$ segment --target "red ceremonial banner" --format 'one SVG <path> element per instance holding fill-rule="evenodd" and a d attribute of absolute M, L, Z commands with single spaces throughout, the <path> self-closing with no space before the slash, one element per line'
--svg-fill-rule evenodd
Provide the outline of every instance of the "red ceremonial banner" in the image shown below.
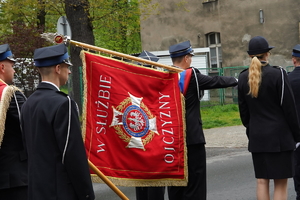
<path fill-rule="evenodd" d="M 116 185 L 125 186 L 166 186 L 170 185 L 179 186 L 183 186 L 187 184 L 187 166 L 185 142 L 185 125 L 183 100 L 178 84 L 178 74 L 158 70 L 137 65 L 123 61 L 94 54 L 82 51 L 84 86 L 83 127 L 84 140 L 88 158 L 94 165 Z M 97 177 L 93 175 L 93 180 Z"/>

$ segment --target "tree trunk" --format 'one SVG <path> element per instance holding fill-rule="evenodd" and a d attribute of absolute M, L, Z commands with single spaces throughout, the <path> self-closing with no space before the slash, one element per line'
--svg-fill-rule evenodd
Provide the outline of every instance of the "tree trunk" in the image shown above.
<path fill-rule="evenodd" d="M 43 33 L 44 31 L 46 19 L 45 3 L 45 1 L 43 0 L 38 0 L 39 8 L 37 15 L 38 22 L 37 23 L 37 27 L 39 31 L 40 29 L 40 33 Z"/>
<path fill-rule="evenodd" d="M 88 0 L 65 0 L 65 8 L 68 21 L 71 27 L 72 37 L 71 39 L 77 41 L 89 44 L 94 45 L 94 38 L 92 22 L 89 13 L 89 5 Z M 82 85 L 82 81 L 80 78 L 82 62 L 79 56 L 81 48 L 73 46 L 70 46 L 71 61 L 73 65 L 72 70 L 72 75 L 71 80 L 72 88 L 69 93 L 74 99 L 78 104 L 80 112 L 82 111 L 82 102 L 81 95 L 80 91 L 82 90 L 81 85 Z"/>

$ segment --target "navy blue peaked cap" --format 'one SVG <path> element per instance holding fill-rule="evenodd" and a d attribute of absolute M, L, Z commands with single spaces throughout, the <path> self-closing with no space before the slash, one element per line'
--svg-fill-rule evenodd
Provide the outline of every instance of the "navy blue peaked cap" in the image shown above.
<path fill-rule="evenodd" d="M 6 59 L 10 60 L 14 62 L 17 61 L 14 58 L 14 56 L 8 44 L 2 44 L 4 45 L 0 45 L 0 61 L 6 60 Z"/>
<path fill-rule="evenodd" d="M 69 60 L 69 56 L 68 54 L 67 47 L 64 45 L 66 44 L 58 44 L 60 45 L 56 45 L 47 47 L 40 48 L 35 50 L 34 54 L 34 58 L 35 66 L 38 67 L 46 67 L 53 66 L 58 64 L 65 63 L 69 65 L 73 65 L 72 64 Z"/>
<path fill-rule="evenodd" d="M 264 53 L 269 51 L 275 47 L 273 46 L 269 46 L 268 42 L 267 41 L 264 37 L 260 36 L 255 36 L 249 41 L 248 50 L 249 51 L 247 51 L 249 55 L 255 55 Z"/>
<path fill-rule="evenodd" d="M 156 62 L 160 59 L 158 57 L 151 53 L 147 51 L 143 50 L 138 57 L 148 60 L 155 62 Z"/>
<path fill-rule="evenodd" d="M 184 42 L 170 46 L 169 49 L 170 56 L 171 58 L 176 57 L 178 57 L 183 56 L 189 54 L 194 55 L 193 53 L 194 51 L 191 46 L 190 41 L 186 41 Z"/>
<path fill-rule="evenodd" d="M 300 44 L 296 44 L 298 45 L 295 45 L 292 52 L 292 56 L 299 57 L 300 57 Z"/>

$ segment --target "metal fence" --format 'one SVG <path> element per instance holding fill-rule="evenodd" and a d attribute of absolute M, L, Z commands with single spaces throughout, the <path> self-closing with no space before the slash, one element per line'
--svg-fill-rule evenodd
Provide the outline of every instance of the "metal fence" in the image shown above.
<path fill-rule="evenodd" d="M 231 104 L 237 103 L 237 87 L 227 87 L 229 88 L 216 89 L 206 90 L 205 93 L 204 97 L 201 101 L 201 107 L 208 106 L 220 105 Z M 231 76 L 237 78 L 242 70 L 243 70 L 249 67 L 247 66 L 234 66 L 236 67 L 217 68 L 211 69 L 213 68 L 198 68 L 201 72 L 202 73 L 211 76 Z"/>
<path fill-rule="evenodd" d="M 201 100 L 201 107 L 206 106 L 220 105 L 231 104 L 237 104 L 238 102 L 238 94 L 237 87 L 228 87 L 230 88 L 219 89 L 209 90 L 209 98 L 208 98 Z M 238 78 L 239 75 L 241 71 L 248 68 L 250 66 L 237 66 L 233 67 L 229 67 L 213 69 L 205 68 L 200 69 L 201 71 L 208 72 L 205 74 L 212 76 L 218 75 L 221 76 L 231 76 L 237 78 Z M 288 73 L 292 71 L 293 71 L 294 67 L 295 66 L 289 66 L 285 67 L 285 69 Z"/>

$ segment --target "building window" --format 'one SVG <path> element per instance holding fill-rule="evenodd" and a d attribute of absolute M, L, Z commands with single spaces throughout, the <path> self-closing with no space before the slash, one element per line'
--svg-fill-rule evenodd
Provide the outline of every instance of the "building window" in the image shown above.
<path fill-rule="evenodd" d="M 214 2 L 218 0 L 216 0 L 203 0 L 203 3 Z"/>
<path fill-rule="evenodd" d="M 210 49 L 210 53 L 209 57 L 210 61 L 210 65 L 212 69 L 213 70 L 217 68 L 222 68 L 222 55 L 221 42 L 220 33 L 211 33 L 207 35 L 207 42 L 208 46 Z"/>

